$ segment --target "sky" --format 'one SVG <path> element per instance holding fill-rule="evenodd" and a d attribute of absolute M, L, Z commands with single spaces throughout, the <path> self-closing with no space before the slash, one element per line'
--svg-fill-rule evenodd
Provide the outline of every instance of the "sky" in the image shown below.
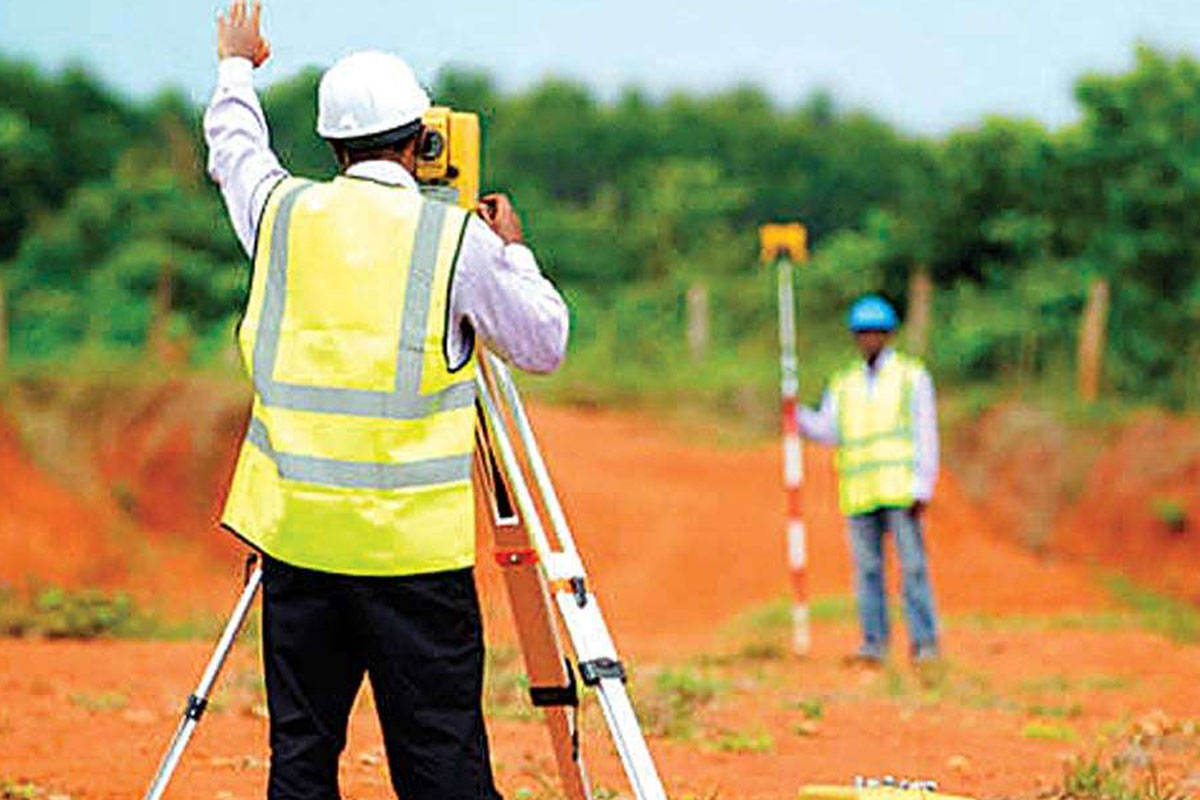
<path fill-rule="evenodd" d="M 1055 127 L 1076 118 L 1071 85 L 1084 71 L 1114 72 L 1129 68 L 1137 41 L 1200 57 L 1200 0 L 692 0 L 685 2 L 570 0 L 458 0 L 454 3 L 350 0 L 264 0 L 264 27 L 275 53 L 258 78 L 260 86 L 287 76 L 309 63 L 326 66 L 344 53 L 373 46 L 405 56 L 428 84 L 447 63 L 488 69 L 503 89 L 520 90 L 551 74 L 581 81 L 607 100 L 633 84 L 659 95 L 678 89 L 708 93 L 744 83 L 759 85 L 781 104 L 794 105 L 816 89 L 830 89 L 841 106 L 864 108 L 914 133 L 940 135 L 994 113 L 1035 118 Z M 0 53 L 26 58 L 53 70 L 73 61 L 84 63 L 121 91 L 140 98 L 166 87 L 180 88 L 198 104 L 206 101 L 215 79 L 215 17 L 219 4 L 210 0 L 0 0 Z"/>

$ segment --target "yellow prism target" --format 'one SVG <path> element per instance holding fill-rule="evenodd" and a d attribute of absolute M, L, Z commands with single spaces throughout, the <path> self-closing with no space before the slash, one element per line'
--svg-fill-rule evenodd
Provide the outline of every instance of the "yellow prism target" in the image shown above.
<path fill-rule="evenodd" d="M 770 265 L 781 258 L 786 258 L 795 263 L 807 262 L 807 230 L 801 223 L 772 223 L 763 225 L 759 228 L 760 240 L 760 255 L 762 263 Z"/>

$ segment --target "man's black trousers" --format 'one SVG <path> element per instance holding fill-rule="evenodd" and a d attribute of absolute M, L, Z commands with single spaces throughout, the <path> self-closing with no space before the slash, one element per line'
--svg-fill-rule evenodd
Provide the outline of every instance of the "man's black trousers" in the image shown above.
<path fill-rule="evenodd" d="M 384 739 L 393 787 L 402 800 L 496 800 L 481 704 L 484 647 L 478 599 L 471 569 L 398 577 L 355 577 L 302 569 L 264 557 L 263 645 L 271 747 L 268 800 L 338 800 L 338 758 L 345 745 L 349 715 L 365 674 L 371 682 Z"/>

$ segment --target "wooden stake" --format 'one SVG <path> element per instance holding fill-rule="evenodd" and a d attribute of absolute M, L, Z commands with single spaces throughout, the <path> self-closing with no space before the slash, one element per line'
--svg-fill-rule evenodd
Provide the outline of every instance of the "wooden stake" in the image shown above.
<path fill-rule="evenodd" d="M 709 294 L 707 286 L 702 281 L 695 281 L 686 292 L 687 318 L 687 338 L 690 356 L 695 363 L 703 360 L 708 350 L 710 330 L 709 319 Z"/>
<path fill-rule="evenodd" d="M 0 278 L 0 372 L 6 367 L 8 352 L 8 327 L 5 302 L 5 293 L 2 276 Z"/>
<path fill-rule="evenodd" d="M 906 330 L 909 350 L 911 354 L 923 358 L 927 355 L 928 335 L 930 326 L 933 285 L 927 265 L 918 264 L 911 273 L 909 284 L 908 316 L 906 322 Z"/>
<path fill-rule="evenodd" d="M 1089 286 L 1088 297 L 1081 321 L 1078 346 L 1077 367 L 1077 389 L 1079 397 L 1084 403 L 1093 403 L 1098 399 L 1100 378 L 1106 337 L 1106 329 L 1110 298 L 1110 284 L 1107 278 L 1095 278 Z"/>
<path fill-rule="evenodd" d="M 173 268 L 169 260 L 164 260 L 161 266 L 159 277 L 155 291 L 150 323 L 146 341 L 148 354 L 157 360 L 165 362 L 170 360 L 169 321 L 172 308 Z"/>

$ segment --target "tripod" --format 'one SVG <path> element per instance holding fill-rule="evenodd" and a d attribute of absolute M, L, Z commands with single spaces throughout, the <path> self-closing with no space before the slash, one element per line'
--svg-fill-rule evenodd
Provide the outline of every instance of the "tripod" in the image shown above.
<path fill-rule="evenodd" d="M 588 589 L 586 573 L 515 385 L 503 361 L 481 351 L 477 378 L 477 418 L 474 470 L 479 508 L 476 518 L 490 530 L 516 624 L 534 706 L 542 707 L 563 791 L 569 800 L 591 800 L 592 794 L 580 751 L 575 712 L 579 702 L 576 672 L 584 685 L 593 688 L 636 800 L 667 800 L 625 687 L 626 675 L 594 595 Z M 256 567 L 247 579 L 241 595 L 194 692 L 189 696 L 180 722 L 144 799 L 160 800 L 206 708 L 212 690 L 260 586 L 263 571 Z M 560 629 L 565 631 L 574 655 L 574 666 L 564 651 Z"/>

